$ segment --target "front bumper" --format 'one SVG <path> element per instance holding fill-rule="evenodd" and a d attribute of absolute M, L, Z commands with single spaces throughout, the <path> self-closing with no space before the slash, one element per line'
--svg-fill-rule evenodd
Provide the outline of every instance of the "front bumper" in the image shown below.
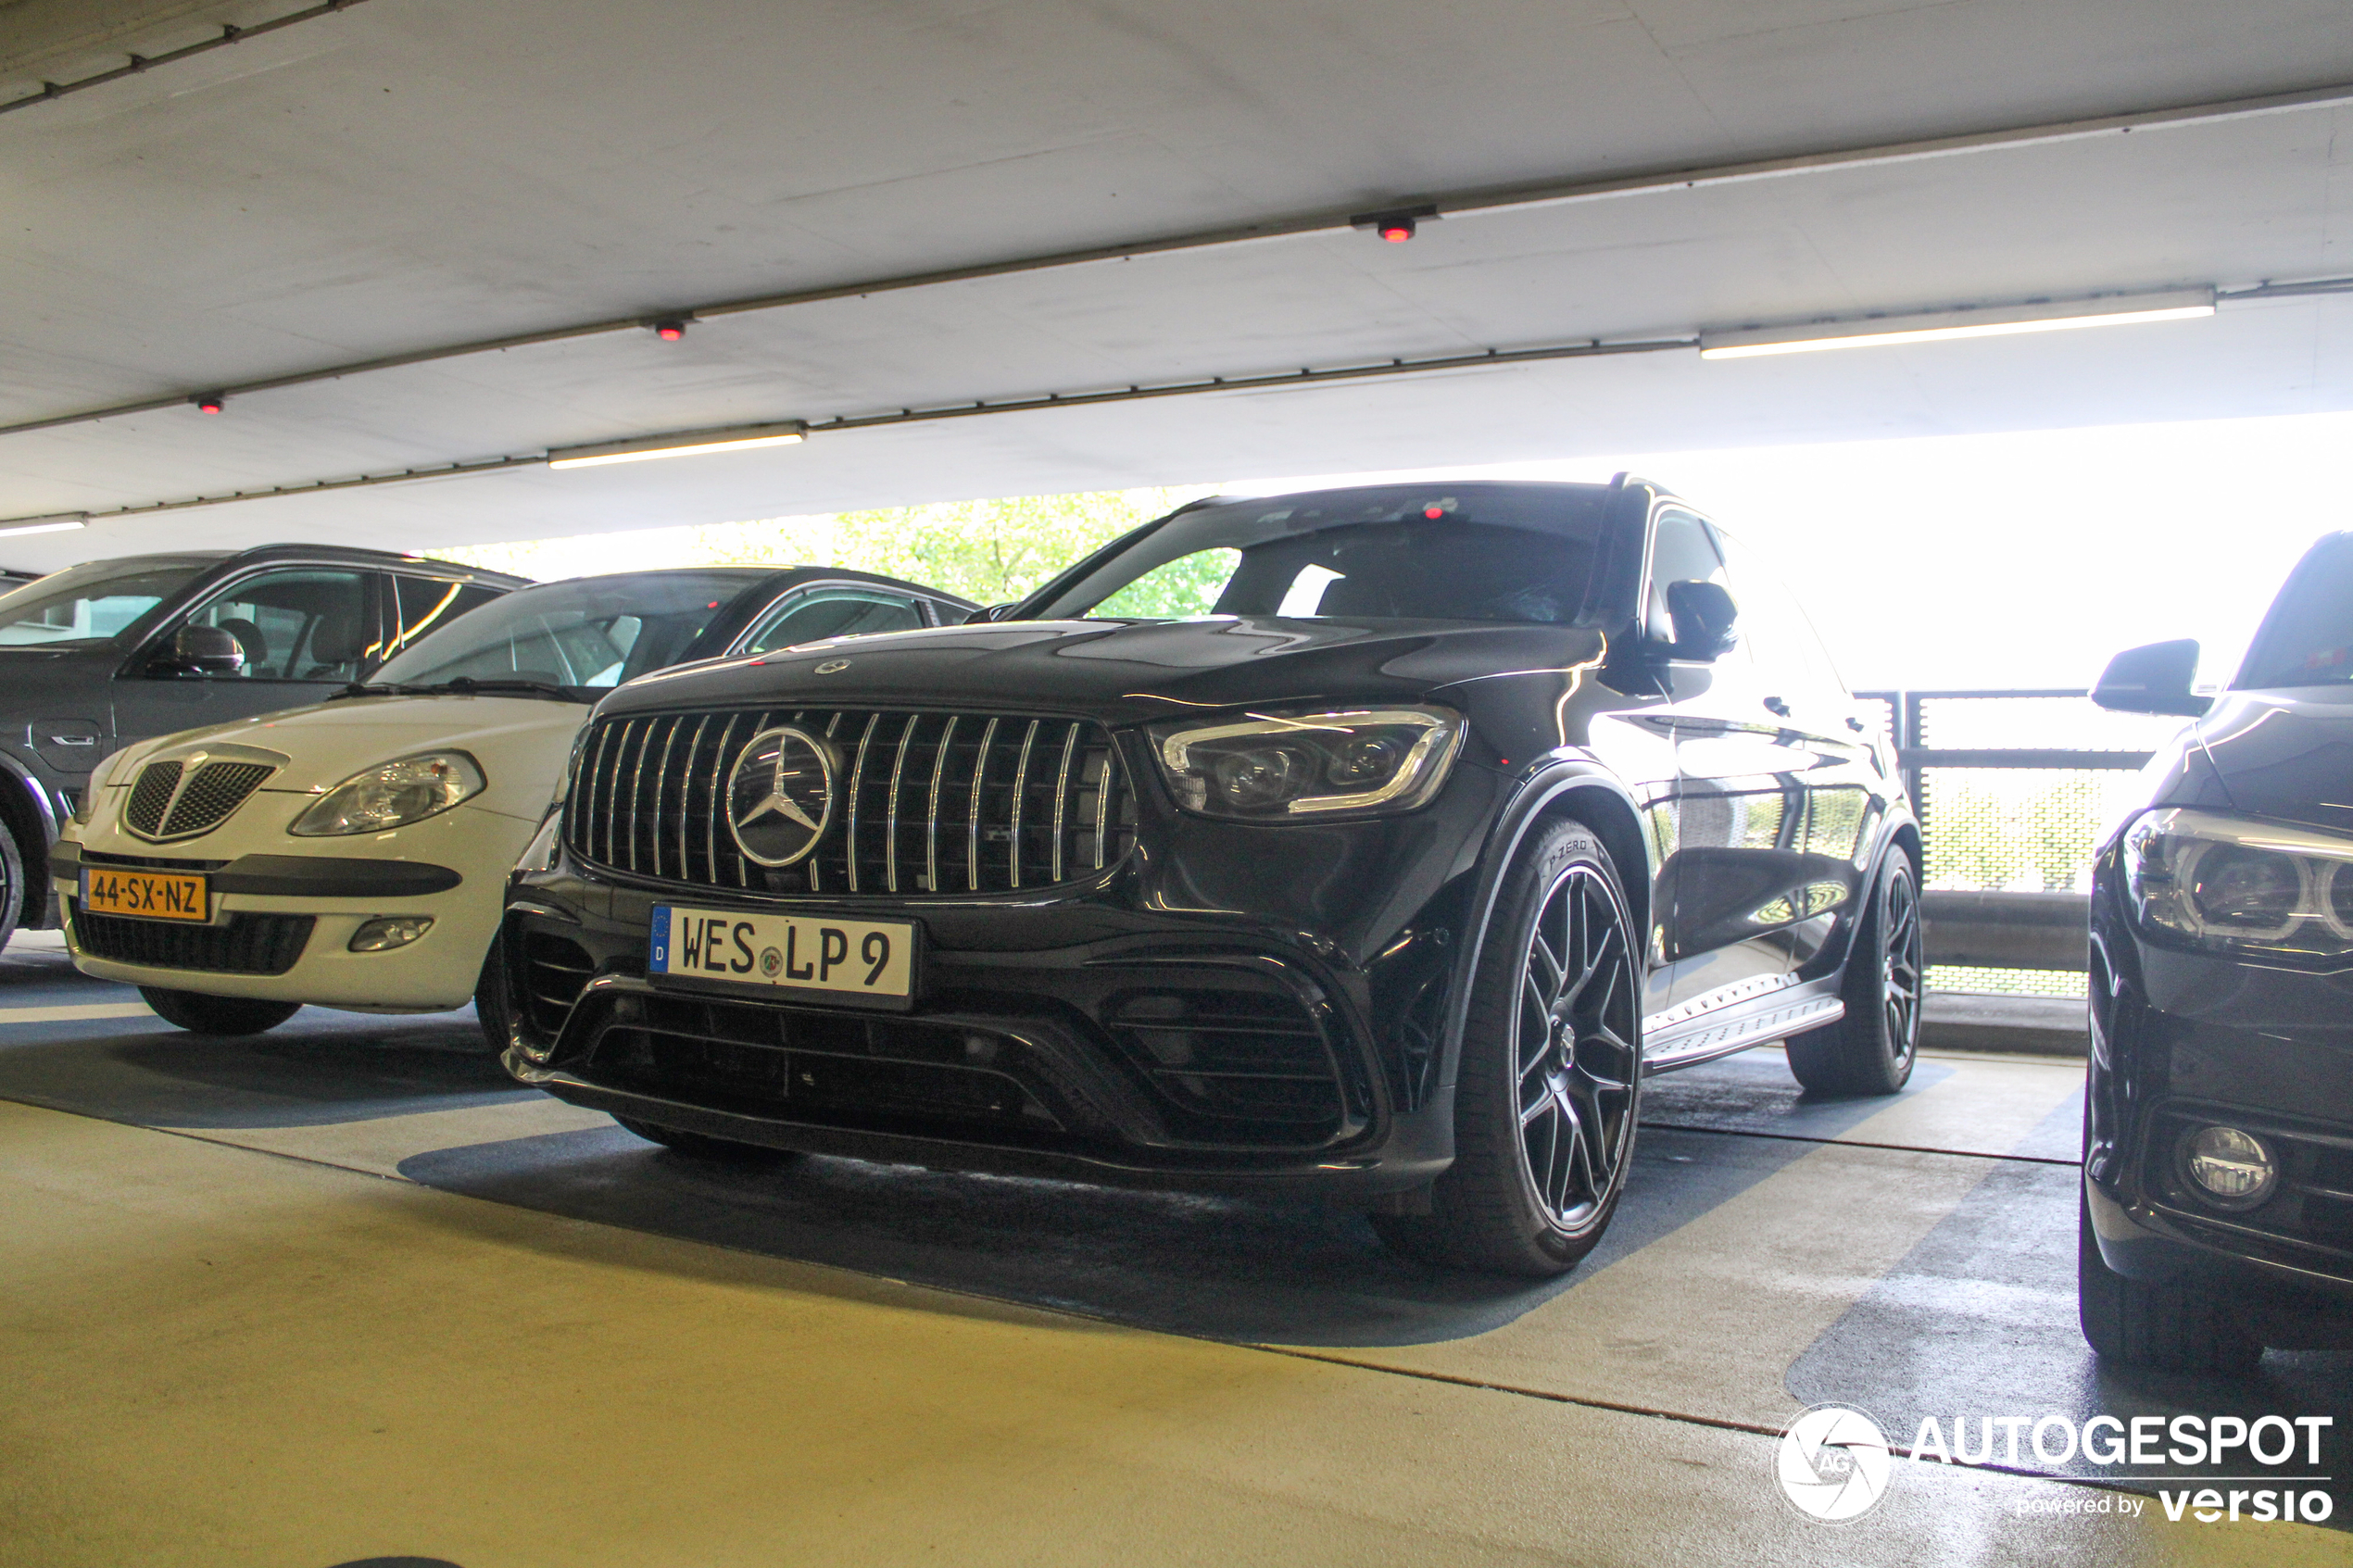
<path fill-rule="evenodd" d="M 2254 964 L 2154 945 L 2131 927 L 2104 862 L 2094 897 L 2093 1049 L 2087 1089 L 2084 1197 L 2103 1258 L 2117 1273 L 2143 1280 L 2195 1280 L 2280 1311 L 2314 1317 L 2353 1335 L 2353 972 L 2322 972 Z M 2234 1210 L 2206 1198 L 2183 1173 L 2179 1154 L 2183 1139 L 2208 1125 L 2229 1125 L 2255 1134 L 2273 1149 L 2280 1172 L 2270 1196 L 2251 1209 Z"/>
<path fill-rule="evenodd" d="M 1200 828 L 1224 841 L 1208 857 L 1139 851 L 1090 880 L 1040 891 L 952 899 L 789 900 L 794 915 L 915 922 L 925 931 L 920 992 L 904 1012 L 834 1004 L 811 994 L 647 975 L 648 935 L 653 906 L 773 908 L 743 894 L 652 884 L 560 856 L 554 869 L 512 879 L 505 935 L 513 1075 L 575 1104 L 748 1143 L 925 1166 L 1194 1190 L 1304 1190 L 1346 1202 L 1424 1186 L 1452 1161 L 1452 1107 L 1437 1093 L 1439 1046 L 1473 868 L 1451 855 L 1324 855 L 1314 903 L 1359 912 L 1325 933 L 1277 913 L 1254 916 L 1176 867 L 1185 859 L 1267 883 L 1270 852 L 1308 844 L 1265 829 Z M 1347 830 L 1374 835 L 1460 837 L 1483 823 L 1483 798 L 1455 820 L 1443 811 Z M 1439 871 L 1417 888 L 1394 868 L 1418 860 Z"/>
<path fill-rule="evenodd" d="M 94 977 L 138 985 L 373 1012 L 434 1011 L 462 1007 L 472 999 L 486 956 L 497 934 L 502 877 L 529 837 L 533 825 L 502 815 L 459 809 L 396 832 L 322 853 L 286 837 L 223 834 L 162 847 L 107 834 L 90 845 L 65 839 L 53 849 L 52 882 L 76 967 Z M 203 927 L 113 916 L 110 930 L 82 929 L 76 906 L 83 859 L 94 866 L 201 872 L 212 880 L 210 917 Z M 425 935 L 399 948 L 353 953 L 347 944 L 365 922 L 388 915 L 422 915 L 434 921 Z"/>

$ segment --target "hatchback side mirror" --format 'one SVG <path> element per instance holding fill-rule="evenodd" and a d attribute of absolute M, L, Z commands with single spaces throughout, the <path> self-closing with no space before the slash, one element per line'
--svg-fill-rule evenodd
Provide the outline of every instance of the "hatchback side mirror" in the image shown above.
<path fill-rule="evenodd" d="M 1737 605 L 1731 594 L 1719 583 L 1705 581 L 1671 582 L 1667 588 L 1667 598 L 1673 636 L 1670 653 L 1673 658 L 1710 663 L 1736 646 Z"/>
<path fill-rule="evenodd" d="M 242 673 L 246 660 L 243 646 L 230 631 L 210 625 L 193 624 L 181 627 L 166 648 L 149 666 L 150 674 L 233 676 Z"/>
<path fill-rule="evenodd" d="M 2110 660 L 2091 695 L 2096 705 L 2112 710 L 2191 717 L 2203 716 L 2211 706 L 2211 699 L 2195 695 L 2191 689 L 2199 657 L 2199 644 L 2191 638 L 2147 645 L 2120 653 Z"/>

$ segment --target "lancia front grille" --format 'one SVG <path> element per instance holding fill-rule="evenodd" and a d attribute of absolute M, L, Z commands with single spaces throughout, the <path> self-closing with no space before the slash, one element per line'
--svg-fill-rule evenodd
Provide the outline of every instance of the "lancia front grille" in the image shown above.
<path fill-rule="evenodd" d="M 667 714 L 603 720 L 586 738 L 566 806 L 564 837 L 573 853 L 597 864 L 662 881 L 758 892 L 909 897 L 1017 891 L 1079 880 L 1118 861 L 1134 843 L 1135 803 L 1108 733 L 1090 721 L 1006 714 L 827 709 Z M 837 758 L 834 812 L 814 852 L 792 866 L 769 868 L 743 855 L 725 818 L 730 773 L 748 743 L 765 729 L 786 722 L 828 740 Z"/>
<path fill-rule="evenodd" d="M 137 835 L 157 841 L 193 836 L 208 832 L 230 817 L 274 770 L 271 764 L 217 760 L 205 762 L 182 778 L 183 763 L 175 760 L 148 763 L 133 785 L 125 810 L 125 822 Z"/>

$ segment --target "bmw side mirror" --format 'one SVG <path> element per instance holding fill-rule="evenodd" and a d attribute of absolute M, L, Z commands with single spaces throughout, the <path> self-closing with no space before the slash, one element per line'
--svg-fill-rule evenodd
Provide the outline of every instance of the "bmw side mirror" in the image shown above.
<path fill-rule="evenodd" d="M 242 646 L 232 633 L 215 626 L 193 624 L 181 627 L 164 651 L 149 665 L 150 673 L 167 675 L 235 676 L 243 671 L 246 660 Z"/>
<path fill-rule="evenodd" d="M 1705 581 L 1683 581 L 1667 584 L 1667 598 L 1673 636 L 1670 653 L 1676 659 L 1710 663 L 1731 650 L 1736 644 L 1737 605 L 1730 593 L 1719 583 Z"/>
<path fill-rule="evenodd" d="M 2120 653 L 2110 660 L 2091 695 L 2095 704 L 2110 710 L 2194 717 L 2205 715 L 2212 699 L 2196 695 L 2191 688 L 2198 663 L 2199 645 L 2195 639 L 2182 639 L 2144 646 Z"/>
<path fill-rule="evenodd" d="M 964 624 L 975 624 L 1005 621 L 1017 607 L 1015 602 L 1009 601 L 984 607 L 968 616 Z"/>

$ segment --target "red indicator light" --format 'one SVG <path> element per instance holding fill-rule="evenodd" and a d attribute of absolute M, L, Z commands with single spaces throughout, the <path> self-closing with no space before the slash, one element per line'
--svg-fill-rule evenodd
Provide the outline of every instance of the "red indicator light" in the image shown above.
<path fill-rule="evenodd" d="M 652 323 L 652 329 L 658 338 L 666 342 L 679 342 L 686 334 L 687 323 L 686 319 L 665 319 Z"/>
<path fill-rule="evenodd" d="M 208 415 L 216 415 L 221 412 L 223 408 L 223 398 L 215 395 L 199 395 L 190 398 L 190 402 L 202 413 Z"/>
<path fill-rule="evenodd" d="M 1423 508 L 1423 514 L 1427 520 L 1435 521 L 1441 519 L 1444 515 L 1444 508 L 1441 505 L 1432 504 Z"/>
<path fill-rule="evenodd" d="M 1380 237 L 1388 243 L 1402 244 L 1413 238 L 1416 230 L 1412 220 L 1400 220 L 1382 225 L 1379 231 Z"/>

